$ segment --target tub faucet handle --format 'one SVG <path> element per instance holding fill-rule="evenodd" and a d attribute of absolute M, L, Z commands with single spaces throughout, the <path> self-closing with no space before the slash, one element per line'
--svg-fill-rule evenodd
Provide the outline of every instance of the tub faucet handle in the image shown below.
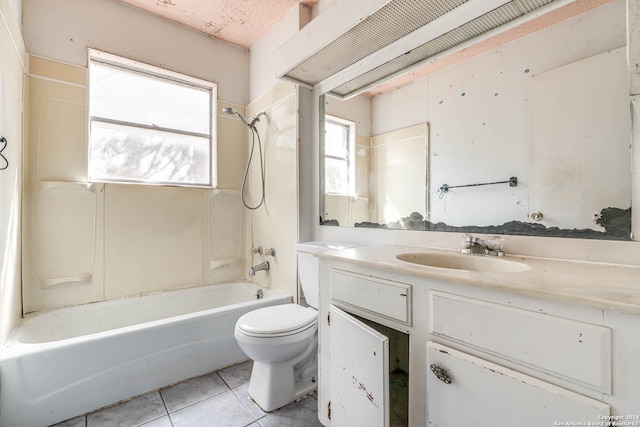
<path fill-rule="evenodd" d="M 264 256 L 270 256 L 275 257 L 276 253 L 276 252 L 275 248 L 271 247 L 273 248 L 268 248 L 263 251 Z"/>
<path fill-rule="evenodd" d="M 256 248 L 251 248 L 251 254 L 254 255 L 258 254 L 262 255 L 263 253 L 263 248 L 260 246 Z"/>

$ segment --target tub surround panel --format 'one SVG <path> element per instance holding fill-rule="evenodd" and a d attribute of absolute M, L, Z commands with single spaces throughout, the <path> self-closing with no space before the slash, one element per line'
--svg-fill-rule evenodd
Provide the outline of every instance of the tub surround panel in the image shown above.
<path fill-rule="evenodd" d="M 83 87 L 86 86 L 87 80 L 87 69 L 84 67 L 76 66 L 51 60 L 44 57 L 35 56 L 31 53 L 29 56 L 29 68 L 28 73 L 31 75 L 45 77 L 51 79 L 65 82 Z"/>
<path fill-rule="evenodd" d="M 65 283 L 89 282 L 94 269 L 95 253 L 96 216 L 97 198 L 93 190 L 101 191 L 102 185 L 88 186 L 66 183 L 52 183 L 44 186 L 38 191 L 37 200 L 37 233 L 39 237 L 38 245 L 38 266 L 39 286 L 43 289 Z"/>
<path fill-rule="evenodd" d="M 264 257 L 260 255 L 248 256 L 246 269 L 267 259 L 270 264 L 270 271 L 259 271 L 253 278 L 254 282 L 276 289 L 296 294 L 297 280 L 296 270 L 297 216 L 297 175 L 297 98 L 294 84 L 279 82 L 269 92 L 249 105 L 246 112 L 250 117 L 264 110 L 267 116 L 262 116 L 257 124 L 264 152 L 266 197 L 264 205 L 252 212 L 245 209 L 247 220 L 245 242 L 247 248 L 262 246 L 264 248 L 275 247 L 276 257 Z M 251 206 L 259 202 L 261 187 L 258 148 L 257 142 L 245 197 Z"/>
<path fill-rule="evenodd" d="M 204 234 L 201 204 L 204 190 L 172 187 L 164 187 L 129 185 L 105 185 L 105 299 L 142 294 L 158 290 L 201 285 L 203 280 L 202 252 L 201 239 Z"/>
<path fill-rule="evenodd" d="M 204 194 L 204 200 L 206 216 L 205 221 L 205 230 L 208 234 L 208 238 L 203 239 L 204 247 L 204 283 L 216 283 L 234 280 L 239 277 L 243 277 L 245 273 L 245 250 L 243 238 L 244 214 L 239 190 L 212 190 Z"/>
<path fill-rule="evenodd" d="M 43 98 L 39 100 L 40 113 L 38 130 L 37 165 L 37 176 L 40 181 L 55 181 L 86 182 L 87 178 L 86 117 L 86 110 L 85 103 L 67 99 L 53 98 Z M 83 90 L 79 88 L 73 92 L 85 94 Z M 56 83 L 46 82 L 40 82 L 52 86 L 56 86 Z"/>
<path fill-rule="evenodd" d="M 23 309 L 25 313 L 37 310 L 98 301 L 103 298 L 103 231 L 104 194 L 102 185 L 86 186 L 86 160 L 85 69 L 29 56 L 30 73 L 26 79 L 25 164 L 23 248 Z M 74 238 L 68 240 L 58 225 L 63 223 Z M 74 258 L 81 251 L 81 258 Z"/>
<path fill-rule="evenodd" d="M 231 107 L 244 114 L 244 106 L 225 101 L 218 102 L 218 177 L 220 190 L 116 184 L 95 184 L 88 186 L 86 182 L 86 68 L 58 62 L 44 57 L 29 56 L 30 74 L 27 78 L 27 110 L 25 157 L 25 201 L 23 237 L 24 311 L 29 312 L 145 293 L 238 280 L 246 275 L 242 235 L 244 226 L 238 197 L 247 156 L 247 130 L 239 121 L 222 112 L 222 108 Z M 76 197 L 68 204 L 70 191 L 92 197 L 94 202 Z M 234 250 L 233 260 L 219 250 L 227 247 Z M 61 233 L 60 223 L 66 224 L 71 240 Z"/>

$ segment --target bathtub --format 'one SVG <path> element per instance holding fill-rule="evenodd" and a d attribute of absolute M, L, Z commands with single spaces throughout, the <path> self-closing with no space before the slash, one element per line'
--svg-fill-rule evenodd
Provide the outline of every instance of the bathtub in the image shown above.
<path fill-rule="evenodd" d="M 236 321 L 242 314 L 260 307 L 291 302 L 291 296 L 246 282 L 239 282 L 207 286 L 76 306 L 27 315 L 20 323 L 5 346 L 0 351 L 0 427 L 44 427 L 92 411 L 115 402 L 226 366 L 247 358 L 237 345 L 233 334 Z M 256 295 L 261 288 L 264 297 L 258 300 Z"/>

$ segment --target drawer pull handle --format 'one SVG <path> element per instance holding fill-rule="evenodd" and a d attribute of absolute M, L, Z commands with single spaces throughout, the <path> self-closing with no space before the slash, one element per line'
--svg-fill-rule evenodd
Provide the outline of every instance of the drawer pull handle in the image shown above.
<path fill-rule="evenodd" d="M 448 374 L 446 370 L 434 364 L 431 364 L 430 367 L 431 370 L 437 378 L 446 384 L 451 384 L 451 379 Z"/>

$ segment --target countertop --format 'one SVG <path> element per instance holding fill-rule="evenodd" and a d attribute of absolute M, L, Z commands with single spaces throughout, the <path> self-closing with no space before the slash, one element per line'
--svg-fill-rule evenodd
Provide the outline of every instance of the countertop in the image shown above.
<path fill-rule="evenodd" d="M 606 309 L 611 309 L 632 314 L 640 314 L 640 266 L 632 266 L 517 256 L 493 257 L 496 261 L 509 260 L 526 264 L 530 268 L 524 271 L 508 272 L 484 272 L 454 269 L 418 265 L 396 259 L 396 255 L 406 253 L 447 254 L 458 254 L 458 251 L 406 245 L 382 245 L 347 249 L 317 253 L 316 256 L 322 259 L 339 261 L 362 266 L 448 282 L 460 283 L 516 293 L 544 297 Z M 459 255 L 463 257 L 484 257 L 487 255 Z"/>

